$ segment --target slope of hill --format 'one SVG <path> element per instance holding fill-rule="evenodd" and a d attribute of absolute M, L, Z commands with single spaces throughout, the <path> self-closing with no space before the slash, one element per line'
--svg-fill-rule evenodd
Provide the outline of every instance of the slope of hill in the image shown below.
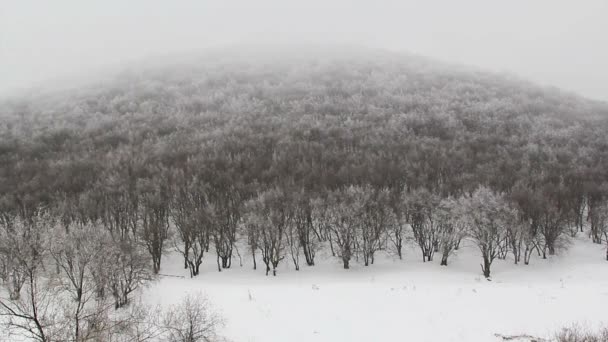
<path fill-rule="evenodd" d="M 334 187 L 347 184 L 370 183 L 381 186 L 405 184 L 411 187 L 423 186 L 445 194 L 460 194 L 483 184 L 504 192 L 519 184 L 530 185 L 569 179 L 578 186 L 584 182 L 592 189 L 606 180 L 608 110 L 608 106 L 553 89 L 547 89 L 510 77 L 436 63 L 419 57 L 367 50 L 310 48 L 285 54 L 275 50 L 240 55 L 234 51 L 218 51 L 172 63 L 152 63 L 133 67 L 117 76 L 72 91 L 31 95 L 4 101 L 0 106 L 3 118 L 0 128 L 0 195 L 21 198 L 22 206 L 49 204 L 57 192 L 67 192 L 71 196 L 85 192 L 107 179 L 101 176 L 129 160 L 133 167 L 180 168 L 200 158 L 197 168 L 209 181 L 230 178 L 230 182 L 270 184 L 292 182 L 307 188 Z M 146 177 L 153 177 L 149 168 Z"/>

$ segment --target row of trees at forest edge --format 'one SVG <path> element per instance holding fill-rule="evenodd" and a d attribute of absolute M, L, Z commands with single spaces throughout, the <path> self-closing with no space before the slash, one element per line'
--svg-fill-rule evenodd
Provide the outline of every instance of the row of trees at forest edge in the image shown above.
<path fill-rule="evenodd" d="M 607 200 L 583 204 L 585 211 L 566 206 L 569 194 L 561 189 L 543 189 L 539 194 L 529 189 L 517 188 L 508 194 L 495 192 L 483 186 L 470 193 L 455 197 L 443 197 L 426 189 L 380 188 L 369 185 L 353 185 L 323 192 L 313 192 L 290 185 L 267 188 L 239 188 L 232 184 L 218 190 L 196 176 L 187 177 L 183 171 L 165 172 L 167 184 L 155 185 L 142 179 L 135 181 L 134 192 L 96 193 L 108 199 L 93 201 L 106 204 L 89 213 L 60 207 L 61 216 L 49 210 L 41 209 L 25 217 L 3 213 L 1 222 L 0 263 L 0 277 L 8 285 L 12 297 L 17 298 L 31 268 L 29 264 L 41 262 L 43 248 L 41 234 L 52 227 L 52 245 L 47 252 L 58 268 L 73 264 L 75 260 L 64 260 L 68 256 L 74 257 L 73 246 L 83 254 L 78 260 L 82 267 L 102 261 L 109 264 L 95 267 L 99 295 L 112 294 L 117 308 L 127 305 L 129 294 L 160 271 L 163 254 L 170 250 L 179 250 L 191 276 L 197 276 L 204 256 L 212 252 L 217 262 L 218 271 L 230 267 L 237 256 L 242 266 L 242 256 L 237 247 L 247 245 L 255 269 L 259 260 L 263 262 L 267 274 L 271 271 L 275 276 L 277 265 L 287 257 L 298 271 L 302 262 L 313 267 L 317 251 L 324 246 L 342 261 L 346 270 L 354 257 L 366 266 L 373 264 L 376 252 L 383 250 L 391 252 L 401 258 L 405 241 L 410 239 L 419 248 L 423 261 L 432 261 L 437 253 L 441 259 L 441 265 L 447 265 L 449 256 L 458 249 L 463 239 L 469 239 L 477 245 L 481 254 L 483 274 L 489 278 L 491 264 L 497 258 L 505 259 L 510 252 L 515 263 L 522 261 L 528 265 L 533 252 L 545 258 L 565 246 L 566 239 L 582 230 L 584 221 L 589 221 L 589 234 L 595 242 L 608 241 L 608 211 Z"/>
<path fill-rule="evenodd" d="M 384 250 L 395 253 L 401 258 L 405 240 L 412 240 L 419 249 L 423 261 L 432 261 L 437 252 L 440 256 L 442 265 L 447 265 L 449 256 L 458 249 L 463 239 L 469 239 L 477 245 L 483 258 L 482 269 L 484 275 L 489 278 L 491 263 L 497 258 L 504 259 L 511 252 L 514 262 L 528 264 L 533 252 L 544 258 L 567 246 L 567 239 L 582 231 L 583 221 L 590 221 L 589 235 L 598 243 L 607 241 L 608 225 L 606 200 L 589 207 L 587 215 L 567 207 L 558 208 L 560 193 L 543 192 L 539 197 L 529 190 L 517 189 L 510 194 L 501 194 L 484 187 L 459 197 L 442 197 L 423 188 L 414 190 L 378 188 L 368 185 L 353 185 L 321 193 L 312 193 L 302 189 L 276 186 L 265 190 L 256 190 L 247 198 L 233 190 L 231 199 L 223 199 L 228 207 L 220 209 L 220 205 L 204 187 L 188 185 L 179 191 L 178 202 L 169 212 L 176 212 L 174 222 L 181 241 L 176 247 L 182 254 L 192 276 L 198 275 L 203 256 L 212 246 L 215 251 L 218 270 L 229 267 L 235 250 L 242 259 L 237 247 L 239 241 L 246 242 L 256 269 L 259 258 L 263 261 L 267 275 L 271 271 L 275 275 L 278 264 L 287 257 L 298 271 L 302 262 L 314 266 L 316 251 L 325 246 L 342 261 L 344 268 L 348 269 L 352 258 L 361 259 L 365 266 L 373 264 L 376 251 Z"/>

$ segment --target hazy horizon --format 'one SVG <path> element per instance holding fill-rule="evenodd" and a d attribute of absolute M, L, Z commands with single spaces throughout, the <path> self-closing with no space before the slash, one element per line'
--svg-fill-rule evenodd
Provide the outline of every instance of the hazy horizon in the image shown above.
<path fill-rule="evenodd" d="M 216 1 L 193 2 L 130 1 L 126 3 L 113 0 L 94 3 L 75 1 L 38 2 L 26 0 L 17 2 L 2 1 L 0 14 L 0 94 L 50 84 L 54 81 L 78 76 L 151 57 L 183 54 L 217 47 L 244 44 L 348 44 L 418 54 L 442 61 L 476 67 L 486 70 L 511 73 L 542 85 L 558 87 L 594 99 L 608 101 L 608 36 L 608 26 L 603 17 L 608 11 L 608 3 L 597 0 L 574 3 L 563 1 L 513 1 L 506 3 L 491 3 L 479 0 L 452 2 L 417 3 L 413 1 L 380 1 L 373 4 L 361 1 L 302 2 L 257 1 L 253 3 L 238 1 L 227 3 Z"/>

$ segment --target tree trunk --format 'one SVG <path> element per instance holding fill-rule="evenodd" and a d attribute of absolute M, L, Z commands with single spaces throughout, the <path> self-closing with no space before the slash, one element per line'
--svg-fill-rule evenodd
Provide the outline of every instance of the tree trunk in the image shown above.
<path fill-rule="evenodd" d="M 314 264 L 314 253 L 313 248 L 311 245 L 310 237 L 305 233 L 301 233 L 299 237 L 300 243 L 302 247 L 307 265 L 309 266 L 313 266 Z"/>
<path fill-rule="evenodd" d="M 534 249 L 529 249 L 529 248 L 527 245 L 526 248 L 524 251 L 524 263 L 525 265 L 529 265 L 530 260 L 533 250 Z"/>
<path fill-rule="evenodd" d="M 194 277 L 194 267 L 193 263 L 188 261 L 188 267 L 191 279 L 192 278 Z"/>
<path fill-rule="evenodd" d="M 230 268 L 231 264 L 231 258 L 228 256 L 221 256 L 221 262 L 222 268 Z"/>
<path fill-rule="evenodd" d="M 198 261 L 200 262 L 197 262 L 194 266 L 193 275 L 195 276 L 199 275 L 200 271 L 200 266 L 202 262 Z"/>
<path fill-rule="evenodd" d="M 518 264 L 519 260 L 520 260 L 521 250 L 521 240 L 519 243 L 514 239 L 512 239 L 511 246 L 514 258 L 514 264 Z"/>
<path fill-rule="evenodd" d="M 185 242 L 184 243 L 184 269 L 186 269 L 189 267 L 188 264 L 189 255 L 190 247 L 189 243 Z"/>
<path fill-rule="evenodd" d="M 279 263 L 281 259 L 277 256 L 275 256 L 275 257 L 271 259 L 272 266 L 273 276 L 276 276 L 277 272 L 277 268 Z"/>
<path fill-rule="evenodd" d="M 303 249 L 307 265 L 310 266 L 314 266 L 314 257 L 311 246 L 303 245 Z"/>
<path fill-rule="evenodd" d="M 485 278 L 490 278 L 490 270 L 491 262 L 489 258 L 485 255 L 483 257 L 483 263 L 482 268 L 483 274 Z"/>
<path fill-rule="evenodd" d="M 335 258 L 335 252 L 333 244 L 331 237 L 327 240 L 329 240 L 331 253 L 333 257 L 334 256 Z"/>
<path fill-rule="evenodd" d="M 443 253 L 440 265 L 443 266 L 447 266 L 448 264 L 448 253 Z"/>
<path fill-rule="evenodd" d="M 153 272 L 154 274 L 158 274 L 160 270 L 160 258 L 155 257 L 153 260 Z"/>
<path fill-rule="evenodd" d="M 547 259 L 546 253 L 547 249 L 547 247 L 546 245 L 543 249 L 542 253 L 542 257 L 543 259 Z"/>
<path fill-rule="evenodd" d="M 349 269 L 349 258 L 344 257 L 342 258 L 343 260 L 343 265 L 344 269 Z"/>

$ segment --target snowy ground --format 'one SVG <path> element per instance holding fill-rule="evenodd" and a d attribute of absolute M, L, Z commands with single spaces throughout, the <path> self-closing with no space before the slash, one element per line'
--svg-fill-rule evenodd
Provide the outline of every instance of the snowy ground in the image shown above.
<path fill-rule="evenodd" d="M 411 246 L 403 261 L 385 255 L 369 268 L 355 263 L 350 270 L 343 270 L 339 259 L 319 257 L 318 265 L 295 271 L 288 258 L 283 261 L 277 277 L 266 277 L 259 262 L 257 271 L 253 271 L 248 257 L 243 266 L 217 272 L 212 254 L 205 261 L 203 274 L 191 280 L 186 270 L 180 269 L 178 256 L 164 259 L 161 273 L 186 277 L 164 277 L 146 289 L 145 298 L 150 303 L 167 304 L 177 302 L 188 292 L 204 292 L 227 321 L 222 333 L 234 342 L 397 341 L 501 341 L 494 334 L 513 335 L 525 334 L 547 337 L 560 328 L 576 322 L 592 328 L 608 320 L 605 314 L 608 303 L 608 261 L 604 260 L 604 247 L 590 243 L 584 237 L 575 241 L 570 250 L 548 260 L 533 258 L 530 265 L 513 265 L 511 260 L 496 260 L 492 268 L 492 282 L 486 281 L 480 274 L 480 258 L 475 247 L 465 246 L 451 257 L 449 267 L 440 267 L 438 262 L 422 263 L 418 251 Z"/>

